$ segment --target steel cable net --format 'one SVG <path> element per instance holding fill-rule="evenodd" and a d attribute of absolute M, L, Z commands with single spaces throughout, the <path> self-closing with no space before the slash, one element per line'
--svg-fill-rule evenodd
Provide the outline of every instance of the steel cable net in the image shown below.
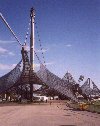
<path fill-rule="evenodd" d="M 32 77 L 33 79 L 32 80 L 33 82 L 36 81 L 36 84 L 38 82 L 42 84 L 43 86 L 44 84 L 48 86 L 49 88 L 54 89 L 54 91 L 59 93 L 67 97 L 68 97 L 77 102 L 78 101 L 73 92 L 71 89 L 71 88 L 68 87 L 68 82 L 65 80 L 63 80 L 58 77 L 52 73 L 43 65 L 41 65 L 40 69 L 37 73 L 33 72 Z M 23 62 L 23 68 L 21 71 L 22 66 L 21 65 L 22 62 L 20 61 L 14 69 L 10 72 L 4 76 L 0 78 L 0 91 L 1 93 L 7 90 L 11 87 L 15 85 L 18 80 L 22 80 L 22 77 L 25 81 L 22 82 L 25 84 L 26 84 L 26 79 L 22 76 L 28 74 L 26 73 L 27 71 L 29 75 L 29 66 L 30 68 L 28 61 L 29 63 L 28 59 L 28 55 L 29 54 L 25 53 L 24 57 L 25 62 Z M 28 78 L 27 78 L 28 80 L 30 79 Z M 19 83 L 16 84 L 19 85 Z"/>
<path fill-rule="evenodd" d="M 91 79 L 89 84 L 89 80 L 88 78 L 82 86 L 81 85 L 82 93 L 83 93 L 87 95 L 87 96 L 92 95 L 96 95 L 100 94 L 100 90 L 98 88 Z M 93 88 L 91 88 L 91 85 L 93 85 Z"/>
<path fill-rule="evenodd" d="M 91 94 L 92 90 L 90 87 L 90 85 L 88 81 L 88 78 L 82 86 L 81 85 L 82 93 L 83 93 L 87 95 L 87 96 Z"/>
<path fill-rule="evenodd" d="M 16 83 L 20 77 L 22 72 L 22 64 L 21 66 L 22 61 L 20 61 L 16 66 L 15 68 L 5 75 L 0 78 L 0 93 L 4 92 L 5 91 Z"/>
<path fill-rule="evenodd" d="M 67 81 L 61 79 L 57 76 L 52 73 L 42 64 L 40 67 L 40 69 L 37 73 L 37 76 L 47 85 L 51 88 L 65 96 L 72 99 L 72 100 L 77 102 L 78 100 L 71 89 L 71 88 L 68 87 L 67 85 L 68 85 Z"/>
<path fill-rule="evenodd" d="M 72 75 L 68 72 L 67 72 L 62 79 L 67 81 L 69 86 L 70 87 L 71 87 L 76 84 L 78 83 L 74 80 L 74 79 Z"/>
<path fill-rule="evenodd" d="M 97 87 L 93 81 L 92 80 L 93 88 L 92 95 L 100 95 L 100 91 L 98 87 Z"/>

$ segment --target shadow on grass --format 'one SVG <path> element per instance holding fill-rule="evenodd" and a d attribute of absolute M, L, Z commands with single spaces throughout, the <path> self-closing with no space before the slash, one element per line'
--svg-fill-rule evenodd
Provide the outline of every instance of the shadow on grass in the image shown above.
<path fill-rule="evenodd" d="M 74 113 L 72 114 L 74 115 L 79 114 L 80 115 L 89 116 L 95 118 L 100 118 L 100 117 L 95 115 L 91 115 L 88 113 L 83 113 L 86 111 L 82 110 L 73 108 L 68 108 L 70 109 L 63 109 L 65 110 L 69 110 Z M 93 114 L 93 112 L 90 113 Z M 100 113 L 95 113 L 98 114 Z M 89 111 L 88 110 L 88 112 L 89 112 Z"/>

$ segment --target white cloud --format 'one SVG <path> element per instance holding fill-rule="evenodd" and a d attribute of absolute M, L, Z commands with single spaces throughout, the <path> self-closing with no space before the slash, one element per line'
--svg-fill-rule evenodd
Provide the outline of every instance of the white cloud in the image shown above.
<path fill-rule="evenodd" d="M 36 52 L 40 53 L 43 52 L 44 53 L 48 51 L 48 49 L 44 49 L 40 50 L 36 50 Z"/>
<path fill-rule="evenodd" d="M 39 49 L 35 49 L 35 52 L 39 53 L 43 52 L 44 53 L 48 51 L 48 49 L 44 49 L 40 50 Z M 28 45 L 26 45 L 25 48 L 27 51 L 30 51 L 30 46 Z"/>
<path fill-rule="evenodd" d="M 47 62 L 49 63 L 45 63 L 45 65 L 53 65 L 55 63 L 53 62 Z"/>
<path fill-rule="evenodd" d="M 8 55 L 13 56 L 16 55 L 12 52 L 11 52 L 8 50 L 4 48 L 0 47 L 0 55 Z"/>
<path fill-rule="evenodd" d="M 71 44 L 67 44 L 66 47 L 71 47 L 72 45 Z"/>
<path fill-rule="evenodd" d="M 9 51 L 1 47 L 0 48 L 0 54 L 4 54 L 5 53 Z"/>
<path fill-rule="evenodd" d="M 10 56 L 14 56 L 16 55 L 12 52 L 8 52 L 8 53 Z"/>
<path fill-rule="evenodd" d="M 55 63 L 53 62 L 48 62 L 43 65 L 49 66 L 47 65 L 53 65 Z M 40 67 L 40 64 L 35 64 L 34 66 L 36 67 Z"/>
<path fill-rule="evenodd" d="M 9 65 L 5 64 L 1 64 L 0 62 L 0 70 L 11 70 L 17 65 L 15 64 Z"/>
<path fill-rule="evenodd" d="M 0 63 L 0 70 L 10 70 L 14 69 L 17 64 L 10 64 L 12 65 L 4 64 Z M 53 62 L 48 62 L 43 65 L 49 66 L 47 65 L 53 65 L 55 63 Z M 36 64 L 34 65 L 36 68 L 40 67 L 40 64 Z"/>
<path fill-rule="evenodd" d="M 17 41 L 11 41 L 13 40 L 9 41 L 11 40 L 7 41 L 9 40 L 0 40 L 0 44 L 6 44 L 15 43 Z"/>

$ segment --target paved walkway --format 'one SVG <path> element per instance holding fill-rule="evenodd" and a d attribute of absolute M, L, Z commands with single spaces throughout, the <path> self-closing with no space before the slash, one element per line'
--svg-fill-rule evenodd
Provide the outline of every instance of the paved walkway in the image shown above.
<path fill-rule="evenodd" d="M 49 104 L 42 104 L 22 105 L 7 105 L 6 107 L 5 103 L 2 107 L 0 104 L 0 126 L 100 126 L 100 114 L 93 113 L 84 111 L 78 111 L 72 110 L 61 103 L 52 103 L 51 105 Z"/>

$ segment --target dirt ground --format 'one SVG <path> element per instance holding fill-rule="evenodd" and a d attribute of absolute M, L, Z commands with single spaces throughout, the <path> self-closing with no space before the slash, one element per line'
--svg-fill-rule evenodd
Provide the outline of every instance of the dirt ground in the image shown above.
<path fill-rule="evenodd" d="M 93 113 L 84 111 L 77 111 L 70 108 L 66 107 L 66 105 L 61 102 L 62 103 L 52 103 L 50 106 L 50 103 L 44 103 L 38 104 L 40 103 L 34 104 L 28 104 L 24 105 L 18 104 L 7 104 L 0 105 L 0 126 L 100 126 L 100 114 Z"/>

